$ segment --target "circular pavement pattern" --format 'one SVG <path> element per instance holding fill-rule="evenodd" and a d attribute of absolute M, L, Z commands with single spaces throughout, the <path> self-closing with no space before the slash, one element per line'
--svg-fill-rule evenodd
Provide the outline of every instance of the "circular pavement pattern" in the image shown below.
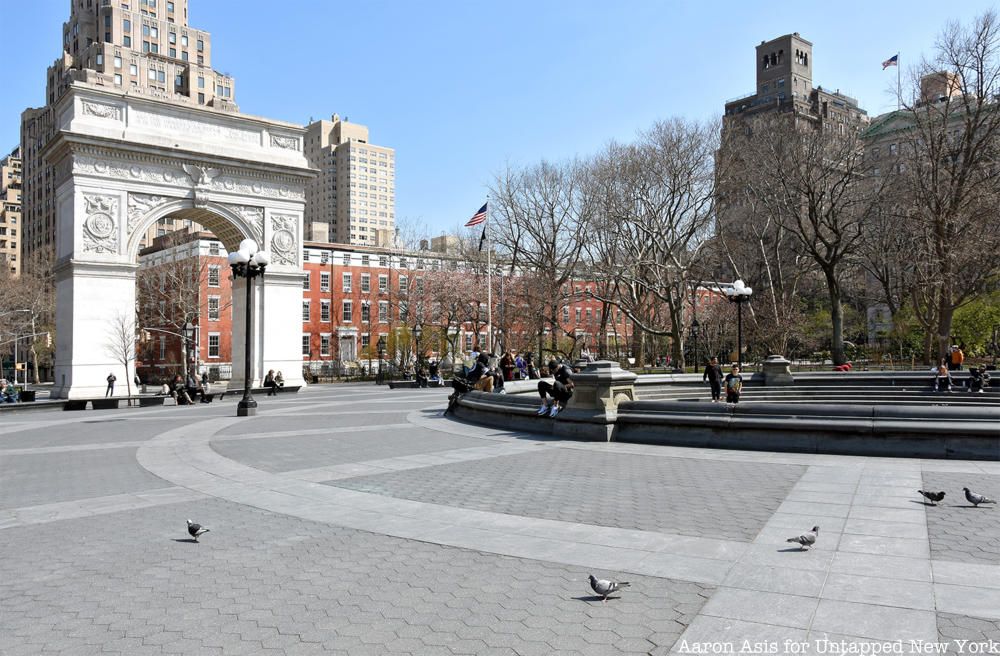
<path fill-rule="evenodd" d="M 1000 495 L 1000 463 L 820 456 L 561 441 L 525 433 L 479 427 L 441 417 L 446 390 L 387 390 L 370 384 L 307 388 L 299 394 L 261 399 L 257 418 L 234 418 L 236 404 L 7 415 L 0 426 L 0 626 L 5 654 L 73 653 L 178 654 L 664 654 L 756 640 L 806 642 L 814 654 L 825 639 L 860 644 L 900 640 L 905 654 L 920 645 L 910 641 L 969 640 L 986 647 L 1000 642 L 1000 509 L 966 507 L 961 487 Z M 587 574 L 630 580 L 631 588 L 604 604 L 589 592 Z M 784 540 L 817 524 L 822 528 L 816 548 L 799 552 Z M 212 528 L 196 545 L 184 531 L 187 517 Z M 925 506 L 916 489 L 947 489 L 941 506 Z"/>

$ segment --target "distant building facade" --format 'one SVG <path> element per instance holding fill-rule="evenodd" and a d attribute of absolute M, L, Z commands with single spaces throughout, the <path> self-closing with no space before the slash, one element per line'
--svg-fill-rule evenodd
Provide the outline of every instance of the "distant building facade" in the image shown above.
<path fill-rule="evenodd" d="M 237 112 L 234 78 L 212 68 L 212 49 L 210 33 L 188 26 L 188 0 L 72 0 L 70 19 L 62 25 L 62 54 L 47 70 L 45 107 L 27 109 L 22 113 L 21 134 L 24 182 L 22 247 L 24 259 L 28 261 L 37 253 L 50 264 L 55 249 L 55 171 L 43 160 L 43 153 L 54 132 L 53 106 L 73 83 L 78 81 L 119 91 L 127 95 L 138 95 L 168 102 L 199 106 L 222 112 Z M 199 227 L 167 218 L 149 230 L 148 243 L 158 234 L 185 227 L 195 230 Z"/>
<path fill-rule="evenodd" d="M 334 114 L 330 121 L 322 120 L 307 125 L 305 152 L 311 166 L 320 170 L 319 176 L 307 187 L 305 224 L 312 240 L 365 246 L 386 247 L 394 245 L 395 227 L 395 149 L 370 144 L 368 127 L 350 122 Z"/>
<path fill-rule="evenodd" d="M 21 209 L 22 205 L 22 162 L 19 147 L 0 160 L 0 265 L 16 278 L 20 273 L 22 263 L 19 242 L 22 231 Z"/>
<path fill-rule="evenodd" d="M 838 91 L 832 92 L 821 87 L 813 87 L 813 44 L 796 32 L 763 42 L 756 47 L 756 88 L 754 93 L 726 102 L 723 120 L 724 129 L 739 121 L 762 115 L 786 114 L 802 123 L 812 123 L 821 129 L 846 134 L 849 129 L 862 127 L 868 123 L 867 112 L 859 106 L 856 100 Z"/>

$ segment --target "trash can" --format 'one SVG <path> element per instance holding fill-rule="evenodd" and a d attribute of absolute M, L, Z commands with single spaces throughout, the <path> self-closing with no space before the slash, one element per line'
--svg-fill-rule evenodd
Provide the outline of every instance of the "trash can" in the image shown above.
<path fill-rule="evenodd" d="M 19 393 L 19 398 L 20 402 L 36 402 L 36 391 L 32 390 L 24 390 Z"/>

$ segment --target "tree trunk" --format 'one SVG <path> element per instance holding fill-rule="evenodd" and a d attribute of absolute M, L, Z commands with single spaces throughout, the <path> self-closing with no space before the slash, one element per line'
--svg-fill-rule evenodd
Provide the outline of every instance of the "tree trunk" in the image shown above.
<path fill-rule="evenodd" d="M 34 384 L 36 385 L 40 384 L 40 380 L 38 362 L 38 358 L 34 343 L 34 339 L 32 339 L 32 344 L 30 350 L 32 356 L 33 364 L 33 372 Z"/>
<path fill-rule="evenodd" d="M 951 335 L 954 313 L 954 307 L 951 302 L 949 294 L 946 292 L 941 294 L 937 313 L 938 323 L 937 337 L 938 347 L 938 361 L 950 356 L 950 347 L 952 343 Z"/>
<path fill-rule="evenodd" d="M 840 365 L 846 363 L 843 340 L 843 311 L 841 290 L 834 270 L 828 268 L 825 272 L 830 300 L 832 330 L 831 343 L 832 360 L 835 365 Z"/>

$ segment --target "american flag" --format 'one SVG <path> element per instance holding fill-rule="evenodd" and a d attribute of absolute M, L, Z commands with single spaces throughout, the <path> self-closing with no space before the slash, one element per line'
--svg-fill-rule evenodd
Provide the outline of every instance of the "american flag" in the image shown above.
<path fill-rule="evenodd" d="M 465 225 L 465 227 L 472 227 L 484 223 L 487 219 L 487 203 L 482 206 Z"/>
<path fill-rule="evenodd" d="M 898 53 L 885 61 L 882 64 L 884 70 L 891 66 L 898 66 Z"/>

